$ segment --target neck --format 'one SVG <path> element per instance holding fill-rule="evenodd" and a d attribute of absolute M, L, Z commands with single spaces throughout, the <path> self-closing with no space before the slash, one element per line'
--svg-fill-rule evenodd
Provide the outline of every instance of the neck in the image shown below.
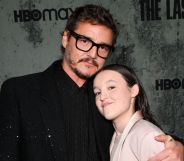
<path fill-rule="evenodd" d="M 79 87 L 83 86 L 83 85 L 86 81 L 86 79 L 81 78 L 68 66 L 65 62 L 64 60 L 63 63 L 61 65 L 63 69 L 67 74 Z"/>
<path fill-rule="evenodd" d="M 123 133 L 124 130 L 126 126 L 135 112 L 135 110 L 133 106 L 132 108 L 131 108 L 123 114 L 117 118 L 113 120 L 113 125 L 117 134 L 119 134 Z"/>

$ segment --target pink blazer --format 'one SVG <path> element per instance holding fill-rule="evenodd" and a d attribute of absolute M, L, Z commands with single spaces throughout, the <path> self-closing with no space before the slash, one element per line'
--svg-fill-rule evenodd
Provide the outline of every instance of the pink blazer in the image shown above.
<path fill-rule="evenodd" d="M 117 136 L 117 133 L 115 132 L 112 138 L 110 149 L 111 161 L 146 161 L 151 157 L 158 153 L 164 149 L 164 144 L 159 142 L 155 141 L 154 137 L 158 135 L 163 133 L 158 127 L 151 123 L 147 121 L 142 119 L 142 115 L 138 110 L 132 117 L 125 128 L 122 134 Z"/>

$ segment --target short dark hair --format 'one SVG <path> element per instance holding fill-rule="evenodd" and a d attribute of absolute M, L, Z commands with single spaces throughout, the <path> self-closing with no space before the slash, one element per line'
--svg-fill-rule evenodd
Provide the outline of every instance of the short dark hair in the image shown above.
<path fill-rule="evenodd" d="M 106 9 L 100 5 L 88 4 L 87 5 L 81 6 L 76 8 L 72 14 L 70 16 L 68 20 L 66 25 L 65 30 L 70 30 L 75 31 L 79 22 L 88 22 L 92 24 L 100 24 L 105 26 L 112 30 L 113 34 L 113 46 L 116 42 L 116 40 L 118 35 L 118 31 L 114 20 L 110 12 Z"/>

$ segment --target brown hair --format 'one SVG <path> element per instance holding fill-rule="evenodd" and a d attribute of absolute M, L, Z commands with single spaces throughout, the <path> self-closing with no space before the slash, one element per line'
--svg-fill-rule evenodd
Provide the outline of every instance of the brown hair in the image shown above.
<path fill-rule="evenodd" d="M 118 31 L 115 23 L 113 18 L 111 14 L 108 10 L 103 7 L 99 5 L 87 4 L 89 5 L 80 6 L 82 7 L 77 7 L 74 11 L 70 16 L 67 22 L 65 30 L 70 30 L 74 31 L 76 29 L 79 22 L 88 22 L 92 24 L 100 24 L 105 26 L 111 29 L 113 33 L 113 46 L 116 42 L 116 40 L 118 35 Z"/>

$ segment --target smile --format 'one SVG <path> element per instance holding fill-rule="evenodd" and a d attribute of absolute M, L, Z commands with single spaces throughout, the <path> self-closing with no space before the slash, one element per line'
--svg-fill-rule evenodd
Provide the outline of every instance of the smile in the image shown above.
<path fill-rule="evenodd" d="M 104 108 L 113 103 L 111 102 L 104 102 L 106 103 L 102 103 L 102 107 Z"/>

